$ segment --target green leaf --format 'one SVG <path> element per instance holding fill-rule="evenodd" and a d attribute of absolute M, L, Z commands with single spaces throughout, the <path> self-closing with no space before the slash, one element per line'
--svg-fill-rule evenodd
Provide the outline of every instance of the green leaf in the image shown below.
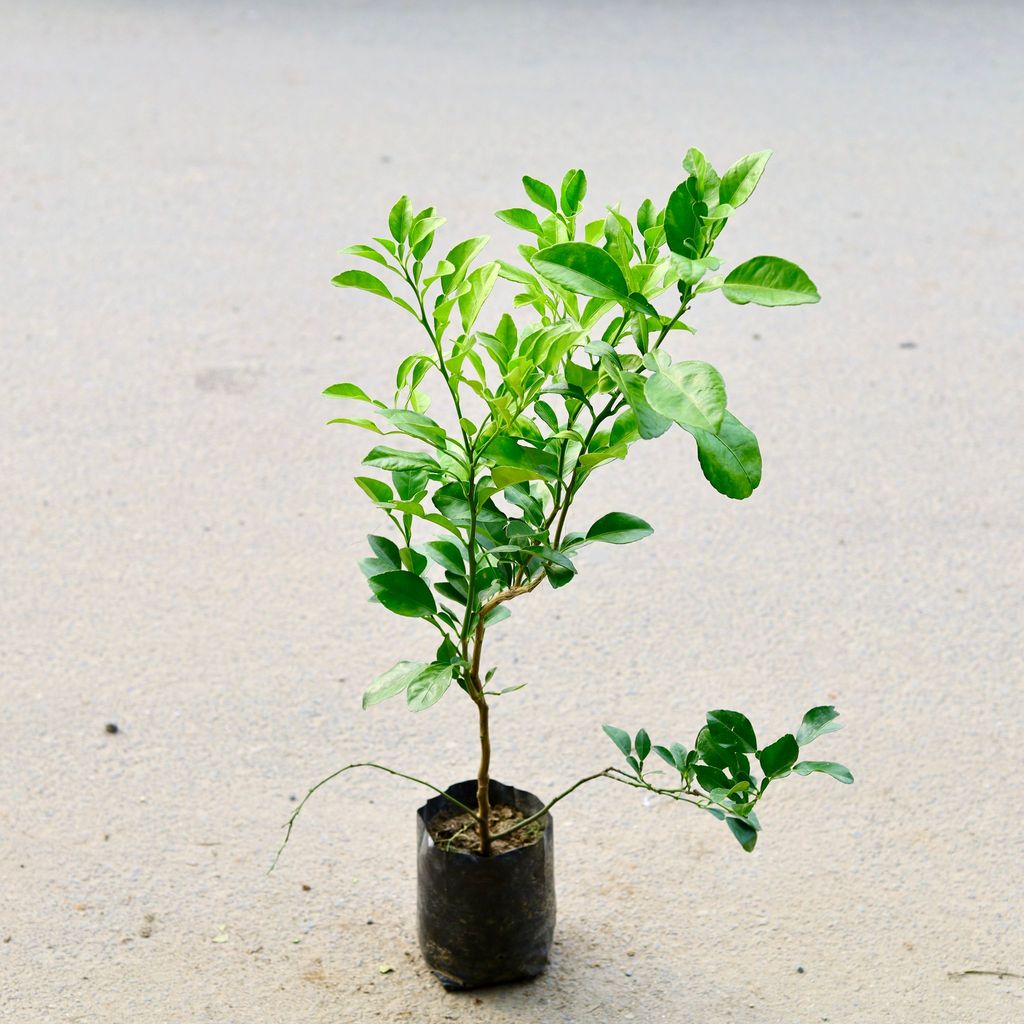
<path fill-rule="evenodd" d="M 449 294 L 462 283 L 465 278 L 472 260 L 481 252 L 489 240 L 489 236 L 477 236 L 458 243 L 447 255 L 446 260 L 455 269 L 441 276 L 440 281 L 442 290 L 445 294 Z"/>
<path fill-rule="evenodd" d="M 632 742 L 630 736 L 625 730 L 605 724 L 602 727 L 607 736 L 613 741 L 623 755 L 628 757 L 631 753 L 632 749 Z"/>
<path fill-rule="evenodd" d="M 572 217 L 577 214 L 587 191 L 587 181 L 585 173 L 579 169 L 570 169 L 564 177 L 561 186 L 561 207 L 566 216 Z"/>
<path fill-rule="evenodd" d="M 431 541 L 424 545 L 425 550 L 429 557 L 443 568 L 447 570 L 461 574 L 465 574 L 466 570 L 461 551 L 454 543 L 447 541 Z"/>
<path fill-rule="evenodd" d="M 390 486 L 385 483 L 374 478 L 364 477 L 355 477 L 354 482 L 375 502 L 387 502 L 391 500 L 393 496 L 393 492 Z"/>
<path fill-rule="evenodd" d="M 742 714 L 735 711 L 721 709 L 708 712 L 706 716 L 709 730 L 714 741 L 721 746 L 728 747 L 744 752 L 754 752 L 757 748 L 756 736 L 750 721 Z"/>
<path fill-rule="evenodd" d="M 655 411 L 646 399 L 644 378 L 639 374 L 620 370 L 608 361 L 603 360 L 602 365 L 619 387 L 636 418 L 637 428 L 641 438 L 652 439 L 662 435 L 672 425 L 672 420 Z"/>
<path fill-rule="evenodd" d="M 384 266 L 389 266 L 385 257 L 371 246 L 363 244 L 356 244 L 339 250 L 341 255 L 353 255 L 368 259 Z"/>
<path fill-rule="evenodd" d="M 428 454 L 420 452 L 403 451 L 383 446 L 376 446 L 362 460 L 363 464 L 391 471 L 424 470 L 431 472 L 439 472 L 440 468 L 435 459 Z"/>
<path fill-rule="evenodd" d="M 552 246 L 540 251 L 533 257 L 532 264 L 538 273 L 546 279 L 577 294 L 619 301 L 625 301 L 629 291 L 623 274 L 617 263 L 605 250 L 584 242 L 568 242 Z"/>
<path fill-rule="evenodd" d="M 841 729 L 842 725 L 834 721 L 839 715 L 834 706 L 819 706 L 808 711 L 804 716 L 796 737 L 798 743 L 801 747 L 808 744 L 821 735 Z"/>
<path fill-rule="evenodd" d="M 669 199 L 666 209 L 664 226 L 667 245 L 671 251 L 687 258 L 693 258 L 701 255 L 697 250 L 699 246 L 701 217 L 707 210 L 703 203 L 696 202 L 685 182 L 675 189 Z"/>
<path fill-rule="evenodd" d="M 477 318 L 484 303 L 491 292 L 498 276 L 499 266 L 497 262 L 492 262 L 478 267 L 469 274 L 467 278 L 470 288 L 467 292 L 459 297 L 458 301 L 463 329 L 468 334 Z"/>
<path fill-rule="evenodd" d="M 806 273 L 795 264 L 777 257 L 767 256 L 757 256 L 734 268 L 726 277 L 722 287 L 723 293 L 728 300 L 737 304 L 753 303 L 771 307 L 816 303 L 821 299 L 815 286 Z"/>
<path fill-rule="evenodd" d="M 513 208 L 499 211 L 495 214 L 498 219 L 511 226 L 537 235 L 541 235 L 541 224 L 535 213 L 529 210 L 521 208 Z"/>
<path fill-rule="evenodd" d="M 750 824 L 739 818 L 730 816 L 726 818 L 726 823 L 731 832 L 746 852 L 752 852 L 756 843 L 758 833 Z"/>
<path fill-rule="evenodd" d="M 338 287 L 348 287 L 360 289 L 389 299 L 393 299 L 391 292 L 383 282 L 374 275 L 364 271 L 356 270 L 348 270 L 332 278 L 332 284 Z"/>
<path fill-rule="evenodd" d="M 637 733 L 634 741 L 634 745 L 639 762 L 643 763 L 651 751 L 651 741 L 646 729 L 640 729 Z"/>
<path fill-rule="evenodd" d="M 749 497 L 761 482 L 762 460 L 757 440 L 752 432 L 726 410 L 719 431 L 713 432 L 689 428 L 697 443 L 699 463 L 706 478 L 716 490 L 728 497 L 739 500 Z"/>
<path fill-rule="evenodd" d="M 362 708 L 365 710 L 406 690 L 412 680 L 418 676 L 427 666 L 422 663 L 406 661 L 400 661 L 386 672 L 378 676 L 364 693 L 362 699 Z"/>
<path fill-rule="evenodd" d="M 756 187 L 769 159 L 772 155 L 772 150 L 763 150 L 745 156 L 730 167 L 722 177 L 719 189 L 719 202 L 736 208 L 745 203 Z"/>
<path fill-rule="evenodd" d="M 806 776 L 815 772 L 827 774 L 845 784 L 852 784 L 854 779 L 849 769 L 839 763 L 824 761 L 800 761 L 793 766 L 793 771 L 802 776 Z"/>
<path fill-rule="evenodd" d="M 421 711 L 437 703 L 449 688 L 456 670 L 454 665 L 435 662 L 424 667 L 409 683 L 406 692 L 407 705 L 410 711 L 416 712 Z"/>
<path fill-rule="evenodd" d="M 654 745 L 652 750 L 673 769 L 677 767 L 675 759 L 670 750 L 661 745 Z"/>
<path fill-rule="evenodd" d="M 392 237 L 399 243 L 404 242 L 407 238 L 413 217 L 413 209 L 408 196 L 402 196 L 395 204 L 389 214 L 388 223 Z"/>
<path fill-rule="evenodd" d="M 586 536 L 587 541 L 601 541 L 606 543 L 623 544 L 639 541 L 653 533 L 653 528 L 643 520 L 636 516 L 627 513 L 613 512 L 602 517 L 592 525 Z"/>
<path fill-rule="evenodd" d="M 421 440 L 441 449 L 445 449 L 446 435 L 442 427 L 433 420 L 422 414 L 409 410 L 397 409 L 385 410 L 382 415 L 400 431 L 406 435 Z"/>
<path fill-rule="evenodd" d="M 428 585 L 419 575 L 405 570 L 395 570 L 373 576 L 368 579 L 368 584 L 380 603 L 386 608 L 396 614 L 411 617 L 424 617 L 432 615 L 436 612 L 436 605 Z"/>
<path fill-rule="evenodd" d="M 354 384 L 348 383 L 340 383 L 331 386 L 325 389 L 322 394 L 329 397 L 359 400 L 377 405 L 381 404 L 368 396 L 361 388 Z"/>
<path fill-rule="evenodd" d="M 792 734 L 786 734 L 767 747 L 757 752 L 757 758 L 765 775 L 770 778 L 774 778 L 787 774 L 796 761 L 799 755 L 799 747 L 795 738 Z"/>
<path fill-rule="evenodd" d="M 726 393 L 723 379 L 717 370 L 708 363 L 695 360 L 687 360 L 666 366 L 646 379 L 644 390 L 645 397 L 652 408 L 685 428 L 695 428 L 717 433 L 721 426 L 726 410 Z"/>
<path fill-rule="evenodd" d="M 440 227 L 446 223 L 446 218 L 438 216 L 427 216 L 417 220 L 412 226 L 409 236 L 410 245 L 415 246 L 434 233 Z"/>
<path fill-rule="evenodd" d="M 328 420 L 326 425 L 341 424 L 354 425 L 378 434 L 386 433 L 373 421 L 363 418 L 357 418 L 341 417 Z"/>
<path fill-rule="evenodd" d="M 554 191 L 549 185 L 537 179 L 524 175 L 522 181 L 527 195 L 534 202 L 553 213 L 557 213 L 557 203 Z"/>
<path fill-rule="evenodd" d="M 388 538 L 377 535 L 369 535 L 367 539 L 375 555 L 393 569 L 402 569 L 402 562 L 398 546 Z"/>

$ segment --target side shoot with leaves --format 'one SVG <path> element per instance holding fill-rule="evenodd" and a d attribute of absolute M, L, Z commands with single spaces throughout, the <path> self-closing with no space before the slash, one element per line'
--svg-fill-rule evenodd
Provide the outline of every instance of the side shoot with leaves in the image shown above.
<path fill-rule="evenodd" d="M 692 435 L 698 466 L 711 486 L 730 499 L 747 499 L 761 482 L 762 462 L 757 438 L 729 408 L 723 376 L 708 362 L 688 357 L 689 313 L 696 299 L 719 291 L 729 303 L 786 306 L 818 302 L 816 287 L 800 267 L 776 256 L 756 256 L 725 271 L 714 252 L 716 240 L 753 193 L 772 153 L 766 150 L 746 156 L 719 176 L 699 149 L 690 149 L 683 163 L 686 176 L 662 206 L 646 198 L 631 219 L 614 205 L 590 221 L 582 213 L 588 184 L 583 170 L 569 169 L 558 188 L 525 175 L 526 205 L 498 211 L 497 218 L 525 235 L 518 262 L 482 261 L 487 236 L 465 238 L 437 259 L 433 246 L 445 218 L 402 197 L 389 213 L 387 233 L 342 251 L 370 268 L 346 270 L 332 280 L 337 287 L 361 289 L 391 303 L 422 326 L 424 345 L 397 366 L 394 393 L 378 399 L 348 381 L 328 387 L 324 394 L 343 402 L 342 415 L 330 421 L 378 434 L 356 483 L 387 520 L 387 532 L 369 537 L 369 555 L 359 563 L 374 600 L 394 614 L 422 619 L 438 636 L 432 658 L 400 661 L 375 679 L 363 696 L 363 708 L 403 695 L 411 711 L 429 709 L 455 684 L 478 708 L 481 753 L 476 809 L 483 855 L 489 853 L 488 790 L 490 752 L 489 701 L 519 687 L 500 688 L 482 662 L 486 633 L 510 616 L 509 603 L 545 583 L 557 589 L 572 582 L 583 550 L 592 543 L 629 544 L 653 532 L 645 520 L 628 511 L 610 511 L 582 529 L 570 517 L 574 501 L 591 476 L 675 426 Z M 759 826 L 753 809 L 771 781 L 791 772 L 824 771 L 848 783 L 849 771 L 827 762 L 797 762 L 799 747 L 833 726 L 833 708 L 809 711 L 801 730 L 759 750 L 749 721 L 735 711 L 713 711 L 690 751 L 680 745 L 653 746 L 643 729 L 634 737 L 607 726 L 629 769 L 609 768 L 579 781 L 548 806 L 588 779 L 604 777 L 705 807 L 726 822 L 745 849 L 752 849 Z M 487 304 L 499 279 L 514 284 L 513 313 L 491 314 Z M 652 750 L 679 777 L 678 785 L 656 787 L 645 764 Z M 436 377 L 449 408 L 433 417 L 425 382 Z M 749 767 L 753 752 L 764 774 L 760 783 Z"/>

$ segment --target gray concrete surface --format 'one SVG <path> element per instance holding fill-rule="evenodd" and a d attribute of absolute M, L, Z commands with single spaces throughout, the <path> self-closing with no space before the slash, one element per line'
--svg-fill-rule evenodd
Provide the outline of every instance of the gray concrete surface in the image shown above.
<path fill-rule="evenodd" d="M 13 1022 L 655 1022 L 1007 1024 L 1024 1019 L 1024 845 L 1016 791 L 1022 769 L 1021 666 L 1021 7 L 1014 3 L 267 4 L 2 3 L 0 26 L 0 522 L 0 1019 Z M 338 247 L 378 232 L 390 203 L 405 190 L 450 217 L 452 238 L 492 229 L 497 253 L 513 244 L 491 211 L 520 202 L 518 176 L 586 167 L 593 201 L 665 196 L 691 143 L 722 164 L 765 145 L 777 152 L 757 195 L 724 236 L 728 260 L 768 251 L 796 259 L 814 275 L 825 301 L 804 310 L 737 309 L 713 296 L 695 311 L 692 351 L 717 363 L 765 451 L 765 483 L 752 501 L 731 504 L 704 485 L 683 435 L 646 448 L 596 479 L 579 520 L 617 507 L 649 517 L 657 534 L 636 548 L 593 551 L 571 588 L 521 602 L 491 647 L 507 678 L 531 684 L 495 708 L 495 775 L 545 794 L 608 760 L 602 720 L 687 738 L 709 706 L 743 707 L 766 733 L 792 728 L 812 703 L 837 702 L 847 727 L 820 748 L 855 769 L 857 786 L 797 778 L 770 795 L 760 849 L 746 857 L 713 821 L 615 789 L 586 788 L 557 813 L 560 922 L 554 967 L 533 986 L 445 996 L 417 960 L 413 920 L 413 786 L 366 775 L 334 786 L 312 804 L 279 871 L 264 875 L 294 794 L 341 762 L 373 756 L 447 783 L 473 772 L 472 710 L 453 693 L 431 715 L 413 718 L 398 704 L 361 714 L 357 698 L 372 675 L 429 643 L 416 623 L 401 623 L 368 604 L 353 565 L 376 518 L 352 486 L 363 440 L 328 427 L 320 388 L 342 378 L 383 390 L 397 360 L 420 343 L 400 314 L 329 286 Z"/>

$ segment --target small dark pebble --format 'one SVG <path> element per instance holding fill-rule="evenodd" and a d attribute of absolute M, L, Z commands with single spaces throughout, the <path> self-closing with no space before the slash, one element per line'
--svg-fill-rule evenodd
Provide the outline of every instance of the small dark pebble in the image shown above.
<path fill-rule="evenodd" d="M 311 891 L 311 886 L 307 884 L 302 884 L 301 889 L 302 887 L 302 891 L 307 892 Z"/>
<path fill-rule="evenodd" d="M 367 919 L 366 924 L 369 925 L 373 925 L 374 923 L 373 919 Z"/>
<path fill-rule="evenodd" d="M 108 722 L 105 726 L 105 731 L 109 734 L 116 734 L 120 732 L 119 727 L 116 723 Z"/>
<path fill-rule="evenodd" d="M 4 944 L 7 944 L 11 942 L 12 938 L 12 936 L 8 935 L 3 940 Z"/>
<path fill-rule="evenodd" d="M 899 344 L 900 349 L 915 349 L 918 347 L 916 342 L 912 341 L 904 341 Z"/>
<path fill-rule="evenodd" d="M 795 971 L 799 974 L 804 974 L 805 970 L 802 966 L 798 966 Z"/>
<path fill-rule="evenodd" d="M 762 336 L 758 333 L 753 333 L 752 336 L 752 340 L 753 340 L 757 341 L 762 340 Z"/>
<path fill-rule="evenodd" d="M 632 977 L 634 972 L 630 969 L 626 969 L 624 973 L 626 977 Z"/>
<path fill-rule="evenodd" d="M 296 802 L 297 800 L 297 796 L 293 794 L 289 796 L 289 801 L 292 802 Z"/>

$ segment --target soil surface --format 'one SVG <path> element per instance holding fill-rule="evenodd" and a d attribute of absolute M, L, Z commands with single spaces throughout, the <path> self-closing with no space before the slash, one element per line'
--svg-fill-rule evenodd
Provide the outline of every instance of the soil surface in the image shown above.
<path fill-rule="evenodd" d="M 428 822 L 427 827 L 435 843 L 443 849 L 480 854 L 480 835 L 475 819 L 467 812 L 441 812 Z M 491 846 L 492 855 L 497 855 L 510 850 L 532 845 L 542 838 L 546 821 L 545 817 L 518 829 L 506 837 L 493 839 Z M 521 809 L 508 805 L 499 804 L 491 807 L 488 820 L 492 834 L 504 830 L 515 822 L 523 820 L 526 815 Z"/>
<path fill-rule="evenodd" d="M 919 2 L 524 0 L 514 3 L 264 0 L 0 0 L 0 1023 L 5 1024 L 1006 1024 L 1024 1021 L 1024 829 L 1005 782 L 1024 773 L 1021 404 L 1024 5 L 1017 0 Z M 558 184 L 569 166 L 587 169 L 586 223 L 619 198 L 629 214 L 649 195 L 664 203 L 695 144 L 721 169 L 745 152 L 775 149 L 760 185 L 721 235 L 722 271 L 763 252 L 798 261 L 821 290 L 820 305 L 773 310 L 702 295 L 666 344 L 674 359 L 708 359 L 725 375 L 730 408 L 761 440 L 764 481 L 749 501 L 728 501 L 703 480 L 691 436 L 676 428 L 595 471 L 565 523 L 579 532 L 612 510 L 640 515 L 655 528 L 642 544 L 587 546 L 568 587 L 539 587 L 488 634 L 485 664 L 500 667 L 493 686 L 529 685 L 492 702 L 493 775 L 548 798 L 618 757 L 602 722 L 691 746 L 707 708 L 738 708 L 768 741 L 796 728 L 806 708 L 835 702 L 846 729 L 817 740 L 808 755 L 849 764 L 857 783 L 794 775 L 771 787 L 758 811 L 764 831 L 751 855 L 710 815 L 600 779 L 555 807 L 558 922 L 551 970 L 533 984 L 448 996 L 421 963 L 416 942 L 416 810 L 432 792 L 371 770 L 350 772 L 314 794 L 276 871 L 266 874 L 295 801 L 325 775 L 353 761 L 379 761 L 443 787 L 477 770 L 477 710 L 457 686 L 420 715 L 395 700 L 361 711 L 363 689 L 399 659 L 428 660 L 438 641 L 431 627 L 372 605 L 356 564 L 388 523 L 351 481 L 375 438 L 325 421 L 352 413 L 319 392 L 342 380 L 389 398 L 401 359 L 430 345 L 412 317 L 374 295 L 330 287 L 331 276 L 356 265 L 337 249 L 387 233 L 386 214 L 402 194 L 448 218 L 433 255 L 472 235 L 491 234 L 486 259 L 511 259 L 525 238 L 493 213 L 527 205 L 521 174 Z M 429 413 L 444 419 L 443 387 Z"/>

